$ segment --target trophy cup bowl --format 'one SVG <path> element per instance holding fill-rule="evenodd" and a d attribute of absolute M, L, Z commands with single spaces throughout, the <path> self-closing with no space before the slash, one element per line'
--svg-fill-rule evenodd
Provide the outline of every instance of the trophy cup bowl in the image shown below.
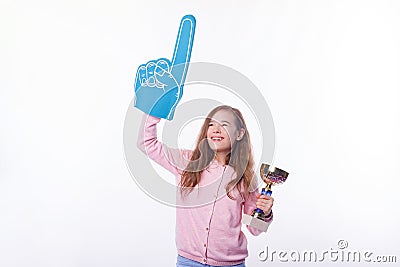
<path fill-rule="evenodd" d="M 267 185 L 262 189 L 261 194 L 271 196 L 272 193 L 271 186 L 281 184 L 285 182 L 289 174 L 289 173 L 281 169 L 274 167 L 272 167 L 266 163 L 262 163 L 260 170 L 260 175 L 263 180 Z M 242 219 L 242 223 L 253 227 L 261 231 L 266 232 L 269 226 L 270 221 L 266 221 L 266 214 L 260 208 L 256 208 L 251 215 L 243 214 Z"/>

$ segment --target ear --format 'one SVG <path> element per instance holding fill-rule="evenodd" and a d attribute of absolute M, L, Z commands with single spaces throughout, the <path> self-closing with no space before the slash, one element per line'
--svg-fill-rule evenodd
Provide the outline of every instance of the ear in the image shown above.
<path fill-rule="evenodd" d="M 245 133 L 245 129 L 243 128 L 241 128 L 238 132 L 238 134 L 236 138 L 237 141 L 239 141 L 244 137 Z"/>

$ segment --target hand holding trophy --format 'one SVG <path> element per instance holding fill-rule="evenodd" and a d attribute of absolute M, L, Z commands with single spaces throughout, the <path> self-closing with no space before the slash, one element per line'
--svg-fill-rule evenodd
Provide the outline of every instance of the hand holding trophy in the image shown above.
<path fill-rule="evenodd" d="M 271 187 L 274 185 L 280 184 L 286 181 L 287 177 L 288 177 L 289 173 L 281 169 L 273 167 L 267 164 L 263 163 L 260 168 L 260 175 L 263 180 L 267 185 L 263 188 L 262 187 L 261 195 L 266 195 L 271 196 L 272 192 Z M 243 214 L 242 223 L 253 227 L 261 231 L 266 232 L 270 223 L 266 221 L 266 214 L 260 208 L 256 208 L 251 215 Z"/>

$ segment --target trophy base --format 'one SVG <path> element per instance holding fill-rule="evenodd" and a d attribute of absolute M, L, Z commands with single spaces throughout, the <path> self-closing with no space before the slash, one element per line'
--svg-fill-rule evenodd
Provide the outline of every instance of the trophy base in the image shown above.
<path fill-rule="evenodd" d="M 261 231 L 266 232 L 270 224 L 270 222 L 265 222 L 265 221 L 261 219 L 247 214 L 243 214 L 242 219 L 242 223 L 248 225 L 257 229 Z"/>

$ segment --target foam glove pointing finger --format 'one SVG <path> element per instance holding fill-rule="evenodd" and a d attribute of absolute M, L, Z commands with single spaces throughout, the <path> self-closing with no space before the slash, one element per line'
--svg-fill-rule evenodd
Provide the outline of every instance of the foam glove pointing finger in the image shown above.
<path fill-rule="evenodd" d="M 165 58 L 160 58 L 157 60 L 152 60 L 139 66 L 135 78 L 135 92 L 136 96 L 134 106 L 147 114 L 160 118 L 172 120 L 174 115 L 175 109 L 182 96 L 184 84 L 190 61 L 191 53 L 192 49 L 196 23 L 195 18 L 191 15 L 187 15 L 182 18 L 180 25 L 173 55 L 172 62 Z"/>

